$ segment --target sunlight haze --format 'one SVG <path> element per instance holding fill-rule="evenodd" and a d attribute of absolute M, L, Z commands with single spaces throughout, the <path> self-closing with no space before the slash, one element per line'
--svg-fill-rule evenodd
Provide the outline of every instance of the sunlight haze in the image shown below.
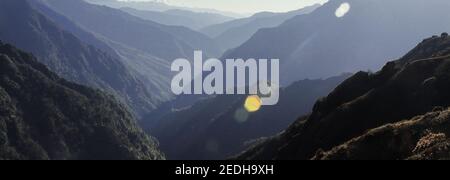
<path fill-rule="evenodd" d="M 166 4 L 179 6 L 199 8 L 206 8 L 239 13 L 253 13 L 265 11 L 276 12 L 285 12 L 299 9 L 303 7 L 317 3 L 323 4 L 328 0 L 120 0 L 123 1 L 146 1 L 165 2 Z"/>

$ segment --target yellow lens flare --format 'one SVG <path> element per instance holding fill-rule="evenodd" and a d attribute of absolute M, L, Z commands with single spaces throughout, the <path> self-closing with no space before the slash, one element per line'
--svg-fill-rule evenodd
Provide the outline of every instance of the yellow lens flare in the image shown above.
<path fill-rule="evenodd" d="M 248 96 L 246 100 L 244 105 L 245 109 L 249 112 L 254 112 L 258 111 L 261 107 L 261 102 L 262 104 L 260 97 L 256 95 L 251 95 L 253 96 Z"/>

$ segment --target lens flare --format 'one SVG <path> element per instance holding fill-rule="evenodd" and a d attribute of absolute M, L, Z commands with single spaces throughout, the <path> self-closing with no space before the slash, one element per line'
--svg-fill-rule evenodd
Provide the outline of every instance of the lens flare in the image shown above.
<path fill-rule="evenodd" d="M 261 107 L 262 102 L 261 101 L 260 97 L 256 95 L 250 95 L 252 96 L 248 96 L 246 100 L 244 105 L 245 109 L 249 112 L 254 112 L 258 111 Z"/>
<path fill-rule="evenodd" d="M 346 2 L 347 3 L 342 3 L 337 9 L 335 13 L 336 17 L 340 18 L 343 17 L 349 12 L 351 8 L 350 4 Z"/>
<path fill-rule="evenodd" d="M 249 117 L 249 113 L 243 106 L 242 108 L 238 108 L 235 113 L 234 117 L 236 122 L 240 124 L 243 123 L 247 122 L 247 121 Z"/>

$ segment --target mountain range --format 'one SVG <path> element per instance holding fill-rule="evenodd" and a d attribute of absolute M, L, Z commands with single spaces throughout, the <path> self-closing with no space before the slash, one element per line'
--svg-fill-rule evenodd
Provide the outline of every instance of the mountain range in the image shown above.
<path fill-rule="evenodd" d="M 156 107 L 158 101 L 152 95 L 144 83 L 128 66 L 124 64 L 116 54 L 110 53 L 114 51 L 100 41 L 95 39 L 92 35 L 79 29 L 70 21 L 66 21 L 55 13 L 53 17 L 60 17 L 60 22 L 67 22 L 63 25 L 57 24 L 47 16 L 42 14 L 25 0 L 4 0 L 0 2 L 0 27 L 2 30 L 0 33 L 0 39 L 19 48 L 34 54 L 40 62 L 48 66 L 51 70 L 67 80 L 75 82 L 92 87 L 99 88 L 117 96 L 138 114 L 145 113 Z M 91 45 L 77 38 L 77 37 L 61 27 L 73 25 L 73 30 L 85 40 L 89 39 Z M 104 51 L 97 48 L 92 45 L 96 45 L 102 48 Z"/>
<path fill-rule="evenodd" d="M 155 22 L 142 19 L 131 15 L 120 10 L 98 5 L 90 4 L 81 0 L 41 0 L 52 9 L 61 14 L 67 17 L 74 22 L 76 22 L 85 29 L 109 40 L 116 44 L 123 44 L 130 47 L 147 53 L 170 62 L 178 58 L 187 58 L 192 59 L 194 50 L 202 50 L 205 55 L 209 57 L 216 57 L 222 53 L 222 51 L 211 38 L 185 27 L 175 26 L 170 26 L 159 24 Z"/>
<path fill-rule="evenodd" d="M 66 159 L 118 159 L 164 159 L 164 155 L 158 150 L 156 141 L 145 133 L 138 127 L 132 114 L 112 96 L 90 88 L 72 83 L 57 76 L 36 60 L 31 54 L 25 53 L 10 45 L 6 45 L 0 42 L 0 159 L 9 160 L 26 159 L 30 160 L 55 159 L 59 160 Z"/>
<path fill-rule="evenodd" d="M 0 159 L 144 159 L 148 160 L 159 159 L 205 160 L 218 159 L 281 160 L 321 160 L 406 159 L 411 160 L 450 159 L 450 94 L 450 36 L 446 33 L 428 38 L 417 45 L 417 39 L 450 30 L 450 24 L 444 21 L 450 18 L 450 0 L 333 0 L 321 5 L 317 4 L 286 13 L 261 12 L 249 17 L 208 9 L 180 7 L 152 1 L 142 2 L 110 0 L 0 0 Z M 247 95 L 174 95 L 169 88 L 173 74 L 170 69 L 171 63 L 178 58 L 193 60 L 193 52 L 202 49 L 205 58 L 234 59 L 280 59 L 281 90 L 279 104 L 272 106 L 264 106 L 254 112 L 247 111 L 244 106 Z"/>
<path fill-rule="evenodd" d="M 204 15 L 220 15 L 225 17 L 240 18 L 241 18 L 247 15 L 243 14 L 237 14 L 239 13 L 221 11 L 213 9 L 203 8 L 195 8 L 185 7 L 170 5 L 166 3 L 158 1 L 130 1 L 110 0 L 86 0 L 87 2 L 95 4 L 103 5 L 114 8 L 118 8 L 118 9 L 126 7 L 135 9 L 139 10 L 152 11 L 156 11 L 161 12 L 169 10 L 180 10 L 201 13 L 208 13 Z"/>
<path fill-rule="evenodd" d="M 198 30 L 214 24 L 218 24 L 233 20 L 233 18 L 228 17 L 215 14 L 207 13 L 193 12 L 185 10 L 174 9 L 168 10 L 162 12 L 156 11 L 140 10 L 126 7 L 121 8 L 121 10 L 141 18 L 152 21 L 162 24 L 169 25 L 182 26 L 190 28 L 194 30 Z"/>
<path fill-rule="evenodd" d="M 398 60 L 387 63 L 378 73 L 360 72 L 346 80 L 325 98 L 316 103 L 312 113 L 308 116 L 298 120 L 282 133 L 257 144 L 236 158 L 241 159 L 448 159 L 450 154 L 448 140 L 449 130 L 448 126 L 449 120 L 447 108 L 450 104 L 450 97 L 448 93 L 450 89 L 450 38 L 446 32 L 440 36 L 434 36 L 425 40 L 403 57 Z"/>
<path fill-rule="evenodd" d="M 63 30 L 72 34 L 85 43 L 95 47 L 118 59 L 127 69 L 130 74 L 143 83 L 134 89 L 142 89 L 148 93 L 150 98 L 130 99 L 135 104 L 131 106 L 139 117 L 148 113 L 161 103 L 169 100 L 174 96 L 170 93 L 169 86 L 171 74 L 170 69 L 170 62 L 177 58 L 186 58 L 190 59 L 194 51 L 198 49 L 204 50 L 205 56 L 214 56 L 220 54 L 221 50 L 217 49 L 213 40 L 201 34 L 184 27 L 163 25 L 155 22 L 144 20 L 126 13 L 120 10 L 87 3 L 81 0 L 39 0 L 30 2 L 34 9 L 56 24 Z M 99 26 L 98 21 L 105 22 Z"/>
<path fill-rule="evenodd" d="M 244 150 L 248 144 L 258 138 L 273 135 L 286 128 L 291 123 L 295 121 L 297 117 L 308 114 L 316 100 L 332 91 L 336 86 L 349 76 L 349 74 L 343 74 L 343 75 L 322 80 L 305 80 L 299 81 L 290 86 L 283 89 L 280 93 L 281 94 L 279 103 L 274 106 L 262 107 L 259 111 L 252 113 L 248 113 L 244 108 L 244 102 L 246 97 L 242 95 L 222 95 L 215 97 L 202 100 L 190 107 L 179 109 L 174 109 L 156 119 L 154 115 L 151 120 L 144 120 L 143 128 L 153 135 L 159 140 L 161 148 L 166 154 L 168 159 L 223 159 Z M 170 109 L 170 107 L 161 106 L 165 110 Z"/>
<path fill-rule="evenodd" d="M 28 1 L 33 7 L 67 32 L 71 33 L 82 41 L 99 49 L 118 59 L 127 67 L 127 71 L 143 82 L 143 88 L 146 88 L 151 94 L 151 101 L 147 101 L 152 106 L 148 106 L 141 103 L 139 107 L 134 107 L 133 109 L 145 108 L 146 109 L 136 111 L 139 116 L 147 114 L 148 112 L 152 110 L 162 102 L 164 102 L 173 97 L 173 94 L 168 93 L 170 77 L 169 66 L 169 61 L 155 57 L 147 53 L 122 44 L 117 43 L 99 36 L 80 26 L 75 22 L 56 12 L 41 1 Z"/>
<path fill-rule="evenodd" d="M 200 29 L 200 33 L 201 32 L 211 37 L 218 43 L 226 50 L 238 47 L 240 45 L 248 40 L 260 29 L 264 28 L 277 27 L 285 21 L 299 15 L 312 13 L 316 9 L 322 5 L 318 4 L 313 4 L 315 5 L 308 6 L 301 9 L 284 13 L 261 12 L 247 18 L 243 18 L 230 21 L 213 25 Z"/>
<path fill-rule="evenodd" d="M 233 58 L 280 58 L 281 65 L 280 69 L 283 86 L 295 81 L 306 78 L 318 78 L 329 77 L 344 72 L 355 72 L 359 70 L 375 70 L 380 68 L 389 60 L 396 59 L 415 46 L 415 39 L 450 30 L 450 24 L 441 22 L 437 19 L 449 19 L 450 15 L 447 11 L 450 7 L 450 2 L 445 0 L 431 0 L 427 1 L 419 0 L 333 0 L 325 4 L 310 14 L 300 15 L 288 20 L 278 27 L 261 29 L 246 42 L 234 49 L 227 52 L 222 59 Z M 336 12 L 340 10 L 340 6 L 349 8 L 343 16 L 337 16 Z"/>

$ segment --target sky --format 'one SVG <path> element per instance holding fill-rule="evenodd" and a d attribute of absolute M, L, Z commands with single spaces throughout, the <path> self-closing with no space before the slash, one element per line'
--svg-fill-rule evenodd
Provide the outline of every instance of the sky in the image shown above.
<path fill-rule="evenodd" d="M 276 12 L 285 12 L 299 9 L 303 7 L 317 3 L 323 3 L 328 0 L 121 0 L 124 1 L 161 1 L 171 5 L 200 8 L 217 9 L 217 10 L 233 12 L 238 13 L 253 13 L 265 11 Z"/>

